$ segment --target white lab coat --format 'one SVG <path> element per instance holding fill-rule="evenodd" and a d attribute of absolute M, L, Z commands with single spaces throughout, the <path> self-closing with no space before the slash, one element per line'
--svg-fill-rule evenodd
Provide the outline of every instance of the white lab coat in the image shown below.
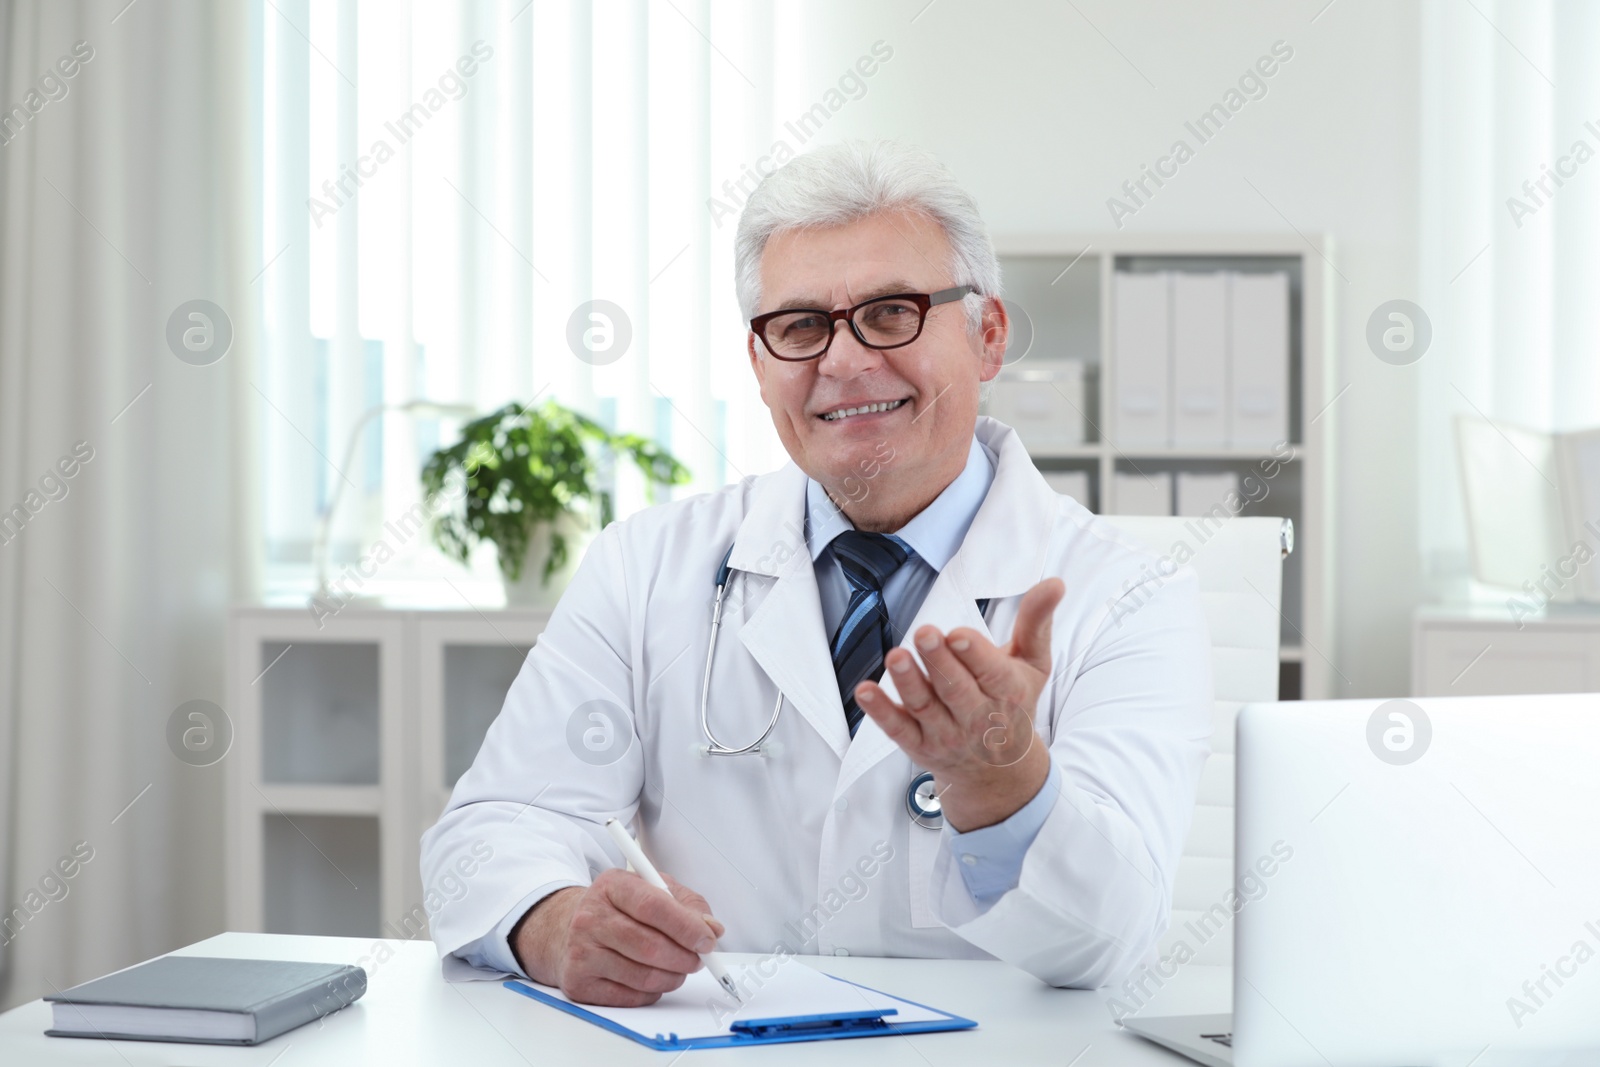
<path fill-rule="evenodd" d="M 705 895 L 728 930 L 720 945 L 728 951 L 1004 959 L 1054 985 L 1092 987 L 1113 982 L 1151 955 L 1169 920 L 1171 888 L 1212 726 L 1210 651 L 1193 572 L 1160 575 L 1154 556 L 1046 484 L 1012 429 L 982 417 L 975 432 L 999 457 L 994 481 L 959 550 L 933 584 L 904 640 L 926 622 L 947 630 L 964 624 L 1007 641 L 1021 595 L 1046 576 L 1061 576 L 1067 592 L 1053 619 L 1054 675 L 1040 698 L 1035 725 L 1062 774 L 1062 792 L 1027 853 L 1018 885 L 984 910 L 968 894 L 950 849 L 951 831 L 921 828 L 909 820 L 904 792 L 919 769 L 869 718 L 848 736 L 804 532 L 805 474 L 794 465 L 707 494 L 646 510 L 603 531 L 589 550 L 439 821 L 422 838 L 422 884 L 465 889 L 437 895 L 430 932 L 443 956 L 485 935 L 535 889 L 584 884 L 622 859 L 602 828 L 608 816 L 632 821 L 657 866 Z M 725 744 L 744 745 L 758 737 L 781 690 L 785 703 L 770 755 L 705 757 L 699 710 L 715 572 L 730 543 L 734 570 L 710 687 L 711 726 Z M 609 700 L 632 735 L 607 756 L 605 718 L 591 715 L 596 699 Z M 993 597 L 987 625 L 974 602 Z"/>

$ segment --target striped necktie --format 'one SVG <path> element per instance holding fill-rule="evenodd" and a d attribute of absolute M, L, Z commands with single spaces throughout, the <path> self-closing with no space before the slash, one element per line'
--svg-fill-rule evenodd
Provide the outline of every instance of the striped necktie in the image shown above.
<path fill-rule="evenodd" d="M 851 588 L 851 597 L 830 646 L 850 736 L 854 736 L 864 715 L 854 696 L 854 689 L 862 680 L 877 680 L 883 672 L 885 653 L 898 643 L 892 636 L 888 610 L 883 597 L 883 584 L 913 554 L 907 545 L 896 537 L 851 529 L 840 534 L 830 543 Z"/>

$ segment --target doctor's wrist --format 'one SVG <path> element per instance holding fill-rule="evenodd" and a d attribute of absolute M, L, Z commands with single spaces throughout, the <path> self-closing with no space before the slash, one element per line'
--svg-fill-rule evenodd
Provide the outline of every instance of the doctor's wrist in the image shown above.
<path fill-rule="evenodd" d="M 561 966 L 572 913 L 583 893 L 582 886 L 568 886 L 544 897 L 531 907 L 514 926 L 507 939 L 512 953 L 525 974 L 536 982 L 546 985 L 559 987 L 561 982 Z"/>
<path fill-rule="evenodd" d="M 935 786 L 940 789 L 943 814 L 949 826 L 958 833 L 967 833 L 1004 822 L 1030 802 L 1039 792 L 1049 777 L 1051 762 L 1048 749 L 1043 743 L 1033 743 L 1022 759 L 1011 765 L 979 767 L 959 778 L 941 781 L 939 773 L 935 772 Z"/>

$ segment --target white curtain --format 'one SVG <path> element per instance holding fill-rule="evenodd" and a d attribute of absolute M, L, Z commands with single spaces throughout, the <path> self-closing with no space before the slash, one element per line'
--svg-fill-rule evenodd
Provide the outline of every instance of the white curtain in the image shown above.
<path fill-rule="evenodd" d="M 1600 64 L 1600 5 L 1578 0 L 1425 0 L 1422 26 L 1421 121 L 1422 306 L 1434 325 L 1433 345 L 1420 361 L 1420 536 L 1428 573 L 1441 584 L 1466 570 L 1466 534 L 1452 424 L 1455 414 L 1483 415 L 1498 423 L 1549 431 L 1600 425 L 1600 318 L 1594 310 L 1600 289 Z"/>
<path fill-rule="evenodd" d="M 763 0 L 426 2 L 422 0 L 102 0 L 0 0 L 0 440 L 0 571 L 0 1007 L 9 1006 L 215 933 L 223 926 L 222 764 L 191 767 L 168 750 L 168 717 L 189 699 L 223 703 L 226 607 L 275 593 L 304 604 L 314 522 L 335 478 L 350 478 L 334 544 L 348 551 L 418 495 L 418 464 L 455 426 L 387 416 L 347 472 L 332 469 L 356 418 L 373 405 L 425 398 L 477 407 L 552 397 L 626 430 L 659 439 L 694 470 L 693 492 L 775 467 L 785 458 L 749 374 L 731 280 L 735 215 L 779 139 L 772 81 L 797 68 L 798 14 Z M 209 366 L 181 360 L 166 339 L 173 312 L 190 300 L 212 301 L 232 324 L 232 350 Z M 593 298 L 620 304 L 633 330 L 630 348 L 613 362 L 579 359 L 566 340 L 573 311 Z M 385 577 L 437 590 L 452 565 L 421 551 Z M 622 481 L 622 511 L 643 504 L 641 486 Z"/>
<path fill-rule="evenodd" d="M 489 411 L 511 402 L 559 400 L 613 427 L 659 440 L 691 468 L 694 493 L 777 466 L 784 457 L 748 370 L 732 284 L 733 216 L 712 206 L 742 203 L 753 162 L 772 147 L 771 5 L 743 0 L 538 0 L 279 0 L 258 8 L 262 105 L 258 118 L 263 161 L 262 244 L 275 259 L 262 284 L 267 345 L 261 383 L 268 597 L 304 601 L 315 520 L 339 479 L 345 482 L 332 536 L 335 574 L 420 497 L 418 470 L 433 447 L 450 443 L 461 421 L 390 414 L 366 433 L 350 471 L 338 467 L 351 429 L 366 409 L 421 398 Z M 476 583 L 418 539 L 360 590 L 460 606 L 458 595 L 491 604 L 500 593 L 491 555 L 475 558 Z M 569 334 L 594 326 L 627 348 L 589 358 L 574 353 Z M 646 503 L 642 485 L 620 470 L 619 515 Z M 579 311 L 590 300 L 610 303 L 601 321 Z"/>
<path fill-rule="evenodd" d="M 251 476 L 254 404 L 245 402 L 259 325 L 251 309 L 251 276 L 262 259 L 242 204 L 249 203 L 247 30 L 244 8 L 203 2 L 11 0 L 0 11 L 0 380 L 0 557 L 0 942 L 0 1007 L 8 1007 L 214 933 L 222 924 L 222 763 L 202 769 L 179 762 L 165 739 L 170 713 L 190 699 L 224 702 L 222 633 L 226 604 L 253 595 L 251 553 L 257 519 Z M 231 352 L 208 367 L 182 362 L 166 344 L 167 320 L 178 304 L 211 300 L 230 315 L 236 336 Z"/>

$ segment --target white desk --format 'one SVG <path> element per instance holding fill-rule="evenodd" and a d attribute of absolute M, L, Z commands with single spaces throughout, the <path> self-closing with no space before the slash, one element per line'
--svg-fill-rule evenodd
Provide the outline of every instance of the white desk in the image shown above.
<path fill-rule="evenodd" d="M 369 992 L 351 1008 L 252 1048 L 47 1038 L 50 1006 L 37 1000 L 0 1015 L 0 1062 L 10 1064 L 82 1064 L 292 1067 L 471 1063 L 477 1067 L 607 1063 L 666 1065 L 676 1060 L 487 982 L 445 984 L 431 942 L 389 941 L 395 957 L 369 969 Z M 987 1064 L 1180 1065 L 1188 1062 L 1115 1027 L 1105 1004 L 1111 992 L 1050 989 L 1025 973 L 999 962 L 898 960 L 857 957 L 801 957 L 820 969 L 978 1020 L 977 1030 L 830 1042 L 825 1053 L 830 1064 L 872 1064 L 876 1067 L 980 1067 Z M 272 958 L 351 963 L 371 954 L 375 942 L 365 939 L 226 933 L 181 950 L 178 954 Z M 1228 969 L 1190 965 L 1158 992 L 1142 1014 L 1227 1011 L 1231 998 Z M 720 1065 L 815 1063 L 820 1053 L 815 1043 L 700 1051 L 696 1059 Z"/>

